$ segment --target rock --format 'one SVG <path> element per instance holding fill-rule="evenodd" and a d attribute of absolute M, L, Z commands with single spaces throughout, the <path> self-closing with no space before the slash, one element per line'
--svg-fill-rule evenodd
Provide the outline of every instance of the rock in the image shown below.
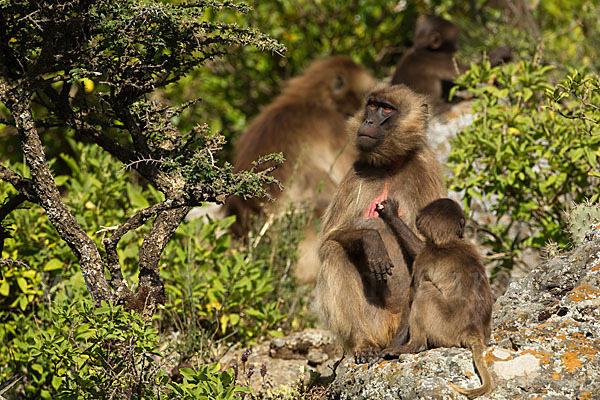
<path fill-rule="evenodd" d="M 573 251 L 544 262 L 523 278 L 510 284 L 506 293 L 497 300 L 494 308 L 492 342 L 484 354 L 495 382 L 493 392 L 479 399 L 513 400 L 518 399 L 600 399 L 600 226 L 586 235 L 587 241 Z M 398 361 L 379 362 L 370 366 L 354 364 L 352 359 L 343 362 L 337 370 L 338 376 L 325 393 L 327 399 L 465 399 L 448 386 L 448 382 L 467 387 L 480 386 L 480 380 L 474 370 L 470 351 L 462 348 L 439 348 L 416 354 L 402 355 Z"/>
<path fill-rule="evenodd" d="M 272 358 L 305 360 L 308 358 L 319 364 L 327 360 L 329 354 L 334 355 L 339 354 L 341 355 L 339 347 L 335 342 L 334 336 L 330 332 L 314 329 L 310 329 L 302 332 L 292 334 L 286 337 L 273 339 L 270 343 L 270 349 L 269 353 Z M 317 360 L 322 358 L 322 362 Z"/>
<path fill-rule="evenodd" d="M 472 111 L 473 101 L 464 101 L 453 105 L 449 111 L 434 117 L 429 121 L 427 132 L 428 144 L 434 151 L 438 159 L 443 166 L 446 162 L 451 149 L 450 141 L 455 138 L 458 133 L 468 126 L 472 124 L 475 117 Z"/>
<path fill-rule="evenodd" d="M 291 386 L 301 378 L 308 383 L 311 373 L 325 376 L 333 374 L 331 367 L 342 355 L 341 347 L 336 344 L 334 336 L 326 331 L 315 329 L 310 329 L 280 338 L 275 338 L 268 342 L 253 346 L 246 362 L 242 362 L 242 356 L 246 349 L 240 349 L 227 353 L 220 361 L 222 370 L 237 367 L 239 383 L 250 384 L 256 392 L 266 392 L 287 386 Z M 260 373 L 263 364 L 267 372 L 263 378 Z M 248 379 L 248 372 L 252 366 L 253 372 Z"/>

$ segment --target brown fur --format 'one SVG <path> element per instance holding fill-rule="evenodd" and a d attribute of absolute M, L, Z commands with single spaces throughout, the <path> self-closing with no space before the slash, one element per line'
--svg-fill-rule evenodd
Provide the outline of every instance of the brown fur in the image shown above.
<path fill-rule="evenodd" d="M 347 117 L 355 113 L 361 105 L 364 96 L 376 83 L 366 70 L 345 56 L 335 56 L 314 62 L 302 75 L 288 81 L 281 94 L 258 115 L 237 141 L 234 165 L 236 171 L 247 170 L 258 157 L 276 152 L 282 152 L 286 160 L 273 174 L 287 188 L 283 193 L 274 185 L 269 190 L 270 195 L 277 203 L 270 202 L 265 199 L 243 199 L 234 196 L 226 202 L 226 214 L 238 216 L 234 231 L 241 235 L 249 229 L 248 216 L 281 211 L 291 202 L 308 201 L 315 209 L 317 217 L 322 215 L 336 188 L 354 159 L 355 155 L 351 146 L 347 146 L 348 140 L 344 128 Z M 305 234 L 306 239 L 301 245 L 297 276 L 301 282 L 315 281 L 318 271 L 318 260 L 316 255 L 317 234 L 308 230 Z"/>
<path fill-rule="evenodd" d="M 359 359 L 365 354 L 374 353 L 390 345 L 392 339 L 402 342 L 407 331 L 410 277 L 405 257 L 392 232 L 380 218 L 364 218 L 365 211 L 381 195 L 382 189 L 388 181 L 389 191 L 388 196 L 398 201 L 403 214 L 411 220 L 415 217 L 416 211 L 432 200 L 443 196 L 446 192 L 439 163 L 425 142 L 427 111 L 424 98 L 402 85 L 374 89 L 369 97 L 392 104 L 398 113 L 382 126 L 386 133 L 385 141 L 370 151 L 361 151 L 356 162 L 343 179 L 323 218 L 322 235 L 319 253 L 321 267 L 317 281 L 316 297 L 321 319 L 326 326 L 337 335 L 346 351 L 355 351 Z M 370 245 L 372 239 L 380 237 L 385 246 L 379 260 L 390 260 L 393 265 L 391 276 L 384 282 L 374 280 L 368 262 L 367 252 L 357 244 Z M 349 132 L 355 135 L 368 114 L 366 110 L 358 113 L 348 123 Z"/>
<path fill-rule="evenodd" d="M 482 379 L 481 388 L 467 389 L 450 384 L 454 389 L 470 398 L 474 398 L 492 392 L 492 379 L 483 358 L 484 347 L 489 341 L 491 333 L 491 317 L 493 302 L 493 296 L 477 250 L 472 244 L 462 239 L 464 218 L 460 205 L 449 199 L 438 199 L 426 207 L 417 215 L 416 224 L 419 231 L 426 239 L 424 246 L 414 260 L 413 269 L 413 285 L 414 295 L 412 301 L 409 320 L 409 329 L 410 339 L 407 344 L 390 348 L 383 351 L 385 356 L 418 352 L 427 348 L 460 346 L 470 348 L 473 354 L 475 365 Z"/>
<path fill-rule="evenodd" d="M 414 37 L 414 44 L 403 56 L 398 63 L 391 84 L 405 84 L 415 91 L 428 96 L 428 100 L 433 108 L 432 113 L 437 114 L 447 111 L 450 107 L 447 101 L 448 92 L 452 81 L 467 70 L 468 66 L 453 58 L 458 48 L 457 40 L 459 32 L 457 26 L 442 18 L 429 15 L 421 15 L 417 20 Z M 490 61 L 494 66 L 511 58 L 510 47 L 501 47 L 491 51 L 489 56 Z"/>

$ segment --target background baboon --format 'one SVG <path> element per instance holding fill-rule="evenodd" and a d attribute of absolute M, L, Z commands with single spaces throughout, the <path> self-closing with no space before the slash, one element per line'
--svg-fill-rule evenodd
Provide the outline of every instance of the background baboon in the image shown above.
<path fill-rule="evenodd" d="M 416 220 L 416 228 L 426 239 L 424 245 L 398 216 L 398 204 L 394 201 L 384 201 L 378 209 L 382 218 L 392 229 L 403 246 L 416 255 L 413 265 L 413 291 L 409 322 L 410 341 L 404 345 L 391 347 L 384 350 L 382 354 L 387 357 L 422 351 L 429 347 L 449 347 L 456 346 L 467 347 L 472 350 L 475 365 L 482 379 L 482 384 L 479 388 L 467 389 L 450 384 L 454 389 L 470 398 L 474 398 L 489 393 L 492 387 L 492 379 L 483 357 L 484 346 L 489 342 L 491 331 L 491 317 L 493 302 L 493 296 L 477 250 L 472 244 L 462 238 L 465 221 L 461 208 L 455 201 L 446 198 L 435 200 L 418 213 Z"/>
<path fill-rule="evenodd" d="M 347 118 L 358 110 L 364 97 L 376 82 L 364 68 L 345 56 L 336 56 L 314 62 L 301 76 L 291 79 L 278 97 L 257 116 L 236 143 L 234 164 L 236 171 L 247 170 L 257 157 L 281 151 L 287 161 L 272 174 L 286 186 L 284 193 L 274 186 L 269 190 L 271 197 L 278 200 L 276 205 L 265 199 L 244 199 L 234 196 L 226 202 L 226 215 L 237 215 L 237 223 L 233 228 L 236 233 L 243 234 L 248 228 L 248 216 L 283 209 L 291 202 L 307 201 L 314 207 L 317 216 L 321 216 L 330 200 L 337 186 L 354 159 L 355 154 L 351 146 L 347 146 L 348 140 L 344 127 Z M 296 276 L 300 282 L 315 281 L 319 265 L 317 257 L 317 233 L 311 228 L 306 228 L 304 241 L 300 246 Z"/>
<path fill-rule="evenodd" d="M 377 215 L 376 205 L 388 197 L 397 200 L 403 213 L 409 220 L 413 219 L 418 209 L 446 193 L 440 165 L 426 143 L 427 106 L 424 97 L 415 93 L 403 85 L 377 88 L 370 93 L 364 109 L 348 122 L 348 129 L 356 135 L 356 143 L 359 153 L 358 158 L 341 183 L 324 216 L 319 254 L 322 264 L 317 281 L 316 294 L 320 316 L 324 324 L 337 335 L 346 351 L 354 351 L 357 362 L 363 362 L 392 343 L 406 342 L 410 277 L 405 257 L 392 232 Z"/>
<path fill-rule="evenodd" d="M 440 113 L 448 110 L 450 106 L 447 102 L 450 89 L 453 85 L 453 80 L 468 69 L 468 66 L 454 59 L 454 54 L 458 48 L 458 38 L 459 30 L 454 24 L 442 18 L 429 15 L 422 15 L 418 17 L 415 29 L 413 45 L 399 61 L 392 79 L 391 84 L 405 84 L 416 92 L 427 95 L 434 114 Z M 489 54 L 489 58 L 492 65 L 496 65 L 511 58 L 511 52 L 509 47 L 505 46 L 492 50 Z"/>

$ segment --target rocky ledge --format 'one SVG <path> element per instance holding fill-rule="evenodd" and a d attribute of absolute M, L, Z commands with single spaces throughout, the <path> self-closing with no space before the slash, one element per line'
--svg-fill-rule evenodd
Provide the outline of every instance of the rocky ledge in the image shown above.
<path fill-rule="evenodd" d="M 600 399 L 600 225 L 590 230 L 584 243 L 572 251 L 542 263 L 525 277 L 510 284 L 506 293 L 498 299 L 494 307 L 492 343 L 484 354 L 495 382 L 493 393 L 480 399 L 512 400 L 517 399 Z M 326 399 L 457 399 L 466 398 L 449 387 L 448 382 L 467 387 L 480 386 L 480 380 L 474 369 L 470 351 L 462 348 L 439 348 L 416 354 L 403 355 L 398 361 L 379 362 L 370 366 L 353 364 L 352 359 L 346 361 L 337 368 L 337 376 L 326 392 Z"/>

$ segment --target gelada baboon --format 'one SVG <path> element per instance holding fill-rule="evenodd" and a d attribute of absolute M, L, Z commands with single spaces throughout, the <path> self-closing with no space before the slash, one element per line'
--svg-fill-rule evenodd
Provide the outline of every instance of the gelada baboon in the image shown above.
<path fill-rule="evenodd" d="M 453 85 L 453 80 L 468 69 L 468 66 L 454 59 L 454 54 L 458 48 L 458 28 L 450 22 L 442 18 L 429 15 L 420 15 L 417 20 L 414 35 L 413 45 L 398 62 L 391 84 L 405 84 L 416 92 L 427 95 L 432 109 L 432 115 L 447 111 L 450 107 L 447 102 L 450 89 Z M 489 58 L 492 65 L 497 65 L 511 58 L 510 47 L 504 46 L 493 50 L 489 54 Z"/>
<path fill-rule="evenodd" d="M 426 144 L 427 105 L 424 98 L 403 85 L 377 88 L 370 93 L 363 110 L 348 122 L 349 132 L 354 133 L 358 152 L 357 159 L 342 181 L 324 216 L 319 254 L 321 265 L 316 288 L 316 298 L 322 321 L 340 340 L 346 351 L 354 351 L 356 362 L 365 362 L 391 344 L 403 344 L 407 338 L 410 277 L 406 257 L 391 231 L 378 216 L 375 209 L 378 203 L 389 197 L 398 201 L 402 212 L 409 220 L 413 219 L 418 209 L 446 193 L 441 168 L 433 153 Z"/>
<path fill-rule="evenodd" d="M 335 56 L 314 62 L 303 74 L 287 82 L 281 94 L 257 116 L 236 143 L 234 165 L 236 171 L 247 170 L 258 157 L 281 151 L 286 160 L 273 174 L 286 188 L 283 192 L 274 185 L 269 190 L 269 195 L 278 201 L 274 203 L 264 199 L 244 199 L 232 196 L 226 203 L 226 215 L 237 215 L 237 223 L 233 228 L 235 232 L 241 235 L 249 229 L 249 216 L 264 213 L 283 211 L 290 202 L 298 203 L 305 201 L 313 206 L 318 217 L 322 215 L 336 188 L 354 159 L 355 154 L 344 129 L 347 118 L 359 110 L 365 95 L 377 83 L 364 68 L 345 56 Z M 296 276 L 301 283 L 314 282 L 319 266 L 317 255 L 317 233 L 313 226 L 304 231 L 305 240 L 300 245 Z"/>
<path fill-rule="evenodd" d="M 416 218 L 416 227 L 425 238 L 424 244 L 398 216 L 398 205 L 395 201 L 385 200 L 378 208 L 381 217 L 390 227 L 401 245 L 414 257 L 413 272 L 412 301 L 409 320 L 409 343 L 399 346 L 393 346 L 384 350 L 382 354 L 385 358 L 395 357 L 399 354 L 419 352 L 428 348 L 457 346 L 471 348 L 475 365 L 483 383 L 479 388 L 468 389 L 449 384 L 458 392 L 471 398 L 487 394 L 492 390 L 492 379 L 483 357 L 483 351 L 490 339 L 493 296 L 478 253 L 474 246 L 462 238 L 465 220 L 462 210 L 456 202 L 450 199 L 444 198 L 432 202 L 419 212 Z"/>

